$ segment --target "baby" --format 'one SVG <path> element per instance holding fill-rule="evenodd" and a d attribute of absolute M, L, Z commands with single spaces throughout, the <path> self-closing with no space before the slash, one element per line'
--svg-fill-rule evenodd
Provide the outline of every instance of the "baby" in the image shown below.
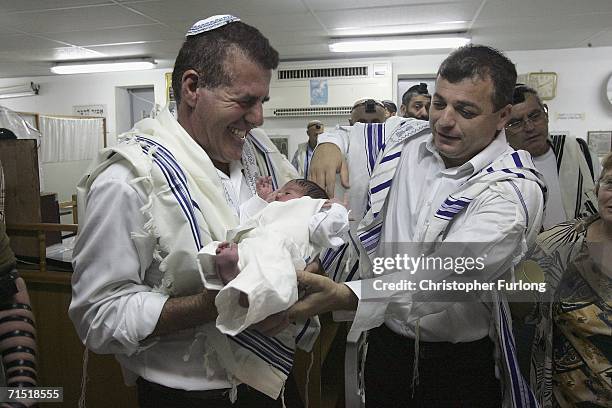
<path fill-rule="evenodd" d="M 236 229 L 228 232 L 228 240 L 222 243 L 214 242 L 206 246 L 198 256 L 204 283 L 207 288 L 220 290 L 215 300 L 218 309 L 217 328 L 225 334 L 234 335 L 268 316 L 285 310 L 297 300 L 297 284 L 295 270 L 305 268 L 305 263 L 313 259 L 323 248 L 336 247 L 344 243 L 343 237 L 348 229 L 348 211 L 336 201 L 330 200 L 324 190 L 314 183 L 303 179 L 291 180 L 278 190 L 273 191 L 269 179 L 260 178 L 257 183 L 257 196 L 252 198 L 241 207 L 241 213 L 253 214 L 248 221 L 242 217 L 242 225 Z"/>

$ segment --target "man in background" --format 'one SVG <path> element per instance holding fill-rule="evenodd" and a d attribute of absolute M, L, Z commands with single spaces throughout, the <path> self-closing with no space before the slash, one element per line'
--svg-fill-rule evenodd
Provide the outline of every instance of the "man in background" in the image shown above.
<path fill-rule="evenodd" d="M 381 102 L 374 99 L 365 98 L 356 101 L 353 106 L 351 111 L 351 115 L 349 120 L 349 124 L 352 125 L 356 123 L 382 123 L 387 119 L 385 105 Z"/>
<path fill-rule="evenodd" d="M 397 107 L 395 103 L 389 100 L 383 100 L 382 102 L 385 107 L 386 114 L 386 118 L 388 118 L 397 114 Z"/>
<path fill-rule="evenodd" d="M 300 178 L 306 178 L 308 175 L 308 171 L 311 158 L 317 143 L 318 135 L 324 132 L 324 127 L 323 123 L 317 120 L 313 120 L 307 123 L 307 129 L 308 141 L 305 143 L 299 144 L 292 160 L 292 164 L 296 169 Z"/>
<path fill-rule="evenodd" d="M 402 96 L 402 104 L 400 107 L 400 115 L 403 117 L 411 117 L 422 120 L 429 120 L 429 111 L 431 103 L 431 96 L 428 91 L 426 83 L 420 83 L 409 88 Z"/>
<path fill-rule="evenodd" d="M 595 182 L 599 177 L 601 166 L 596 155 L 590 151 L 585 141 L 571 136 L 562 135 L 551 137 L 549 133 L 548 124 L 549 119 L 547 109 L 534 89 L 519 83 L 514 90 L 511 117 L 506 126 L 506 132 L 509 144 L 516 150 L 526 150 L 532 155 L 534 163 L 545 179 L 548 190 L 548 198 L 542 227 L 546 229 L 561 222 L 597 213 L 597 200 L 594 194 Z"/>

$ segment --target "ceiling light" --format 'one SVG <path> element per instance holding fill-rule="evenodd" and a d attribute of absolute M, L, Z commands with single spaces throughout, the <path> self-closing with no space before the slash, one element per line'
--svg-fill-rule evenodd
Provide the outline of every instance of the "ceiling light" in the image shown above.
<path fill-rule="evenodd" d="M 427 35 L 429 36 L 379 37 L 363 38 L 341 39 L 333 40 L 329 44 L 329 50 L 332 52 L 381 52 L 407 50 L 442 49 L 453 49 L 465 45 L 471 40 L 466 36 L 439 35 L 435 36 Z"/>
<path fill-rule="evenodd" d="M 73 62 L 57 63 L 51 69 L 52 73 L 61 74 L 93 73 L 98 72 L 110 72 L 151 69 L 154 68 L 156 63 L 151 58 L 142 58 L 138 59 L 99 60 Z"/>
<path fill-rule="evenodd" d="M 24 84 L 12 86 L 4 87 L 0 88 L 0 99 L 12 98 L 30 96 L 38 95 L 40 87 L 41 85 L 31 82 L 28 84 Z"/>

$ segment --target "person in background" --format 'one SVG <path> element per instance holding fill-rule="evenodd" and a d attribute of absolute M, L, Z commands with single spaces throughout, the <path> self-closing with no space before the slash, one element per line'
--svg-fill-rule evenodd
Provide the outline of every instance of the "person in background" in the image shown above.
<path fill-rule="evenodd" d="M 597 201 L 594 195 L 595 180 L 599 177 L 601 167 L 598 157 L 590 151 L 587 144 L 584 140 L 567 135 L 550 136 L 548 126 L 549 119 L 547 108 L 534 89 L 519 83 L 513 92 L 513 105 L 510 119 L 506 125 L 506 132 L 509 144 L 516 150 L 522 149 L 530 153 L 538 170 L 543 174 L 548 190 L 548 199 L 543 224 L 544 230 L 563 221 L 597 214 Z"/>
<path fill-rule="evenodd" d="M 317 120 L 313 120 L 308 122 L 306 130 L 307 130 L 308 142 L 299 144 L 291 163 L 296 169 L 300 178 L 306 178 L 308 175 L 309 166 L 312 155 L 317 144 L 318 135 L 324 132 L 324 127 L 323 123 Z"/>
<path fill-rule="evenodd" d="M 395 103 L 389 100 L 383 100 L 382 102 L 385 107 L 386 114 L 386 118 L 388 118 L 391 116 L 395 116 L 397 113 L 397 107 Z"/>
<path fill-rule="evenodd" d="M 383 123 L 386 119 L 386 110 L 383 103 L 377 100 L 366 98 L 355 101 L 351 111 L 351 115 L 349 120 L 349 124 L 352 125 L 356 123 Z"/>
<path fill-rule="evenodd" d="M 402 96 L 402 103 L 400 107 L 400 115 L 403 117 L 411 117 L 422 120 L 429 120 L 429 111 L 431 103 L 431 96 L 427 88 L 427 84 L 423 83 L 420 83 L 409 88 Z"/>
<path fill-rule="evenodd" d="M 5 224 L 4 199 L 4 176 L 2 166 L 0 162 L 0 352 L 1 358 L 0 385 L 8 387 L 37 387 L 37 364 L 36 357 L 37 351 L 35 322 L 25 281 L 19 275 L 16 268 L 16 259 L 10 247 L 9 238 L 6 233 Z M 18 407 L 30 405 L 25 400 L 24 403 L 6 403 L 0 405 L 3 407 Z"/>
<path fill-rule="evenodd" d="M 126 383 L 137 386 L 139 405 L 143 407 L 279 407 L 283 405 L 281 393 L 286 382 L 285 400 L 293 406 L 301 406 L 293 379 L 286 380 L 292 370 L 293 354 L 286 352 L 282 342 L 287 338 L 294 342 L 294 326 L 287 327 L 282 338 L 265 336 L 286 327 L 286 315 L 273 316 L 234 337 L 223 336 L 214 326 L 217 312 L 214 302 L 217 292 L 204 289 L 197 263 L 197 252 L 210 241 L 225 241 L 227 231 L 238 226 L 241 204 L 253 196 L 258 177 L 272 176 L 271 182 L 275 188 L 296 177 L 296 171 L 259 128 L 263 123 L 263 103 L 268 100 L 272 70 L 278 66 L 278 54 L 259 30 L 230 15 L 219 15 L 198 21 L 189 30 L 174 65 L 172 85 L 177 103 L 177 119 L 165 108 L 156 118 L 141 120 L 112 147 L 101 151 L 77 189 L 81 223 L 74 250 L 72 287 L 73 293 L 69 314 L 81 339 L 87 348 L 97 353 L 114 354 L 122 367 Z M 248 353 L 249 368 L 223 365 L 218 358 L 222 349 L 229 349 L 230 342 Z M 275 376 L 263 376 L 252 368 L 255 363 L 275 368 Z M 260 381 L 267 391 L 248 386 L 241 380 L 246 374 Z"/>
<path fill-rule="evenodd" d="M 536 249 L 532 258 L 540 267 L 547 285 L 546 296 L 537 306 L 535 315 L 537 326 L 533 350 L 531 376 L 532 384 L 541 407 L 545 408 L 554 407 L 570 408 L 575 407 L 610 407 L 612 403 L 612 385 L 610 381 L 612 374 L 612 183 L 612 154 L 608 154 L 602 161 L 603 169 L 595 187 L 595 192 L 599 211 L 594 214 L 563 222 L 542 233 L 538 236 Z"/>

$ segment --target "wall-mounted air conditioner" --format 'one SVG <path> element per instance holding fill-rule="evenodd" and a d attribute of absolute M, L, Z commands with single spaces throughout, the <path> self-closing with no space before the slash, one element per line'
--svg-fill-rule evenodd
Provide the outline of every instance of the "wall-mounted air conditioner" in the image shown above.
<path fill-rule="evenodd" d="M 281 63 L 278 68 L 273 74 L 270 86 L 270 100 L 264 106 L 264 116 L 269 117 L 344 116 L 350 115 L 350 111 L 354 102 L 361 98 L 367 97 L 377 99 L 392 99 L 392 64 L 388 61 L 356 62 L 330 62 L 303 62 Z"/>

